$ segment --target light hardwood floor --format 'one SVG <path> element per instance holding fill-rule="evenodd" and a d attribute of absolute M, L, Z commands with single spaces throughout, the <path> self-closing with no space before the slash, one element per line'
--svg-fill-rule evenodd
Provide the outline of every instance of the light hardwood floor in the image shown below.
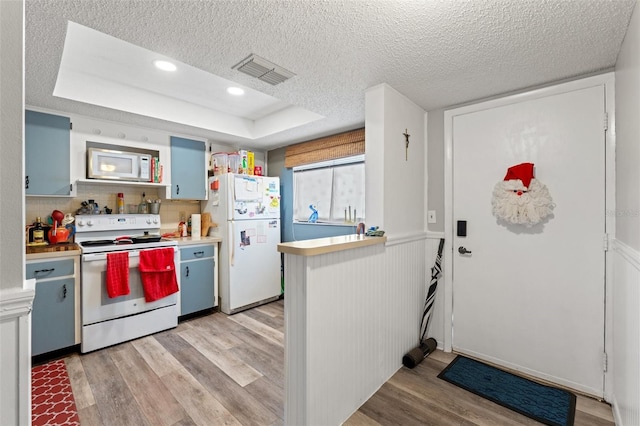
<path fill-rule="evenodd" d="M 388 381 L 345 422 L 345 426 L 384 425 L 431 425 L 435 426 L 454 425 L 540 425 L 540 423 L 462 389 L 436 377 L 457 355 L 436 350 L 413 370 L 403 367 Z M 614 426 L 612 411 L 609 405 L 578 394 L 574 426 Z"/>
<path fill-rule="evenodd" d="M 84 355 L 74 354 L 65 358 L 80 418 L 82 425 L 280 425 L 284 423 L 284 306 L 282 300 L 230 316 L 217 313 L 179 323 L 177 328 Z M 531 425 L 539 423 L 478 397 L 437 378 L 437 374 L 456 356 L 437 351 L 413 370 L 402 368 L 347 421 L 344 425 Z M 613 426 L 610 406 L 579 396 L 575 426 Z"/>

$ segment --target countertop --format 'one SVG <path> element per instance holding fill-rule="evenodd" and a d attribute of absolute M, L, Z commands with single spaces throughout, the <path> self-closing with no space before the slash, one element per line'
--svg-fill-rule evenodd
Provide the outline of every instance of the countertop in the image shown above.
<path fill-rule="evenodd" d="M 42 259 L 80 255 L 81 253 L 79 244 L 74 243 L 62 243 L 43 246 L 26 246 L 26 260 Z M 221 242 L 223 238 L 212 236 L 206 236 L 202 237 L 183 237 L 169 238 L 172 240 L 177 241 L 179 247 L 184 246 L 203 244 L 212 244 Z"/>
<path fill-rule="evenodd" d="M 195 236 L 190 237 L 178 237 L 166 238 L 171 240 L 178 241 L 178 246 L 183 246 L 203 244 L 210 244 L 222 242 L 222 238 L 214 236 L 203 236 L 199 237 Z"/>
<path fill-rule="evenodd" d="M 384 237 L 369 237 L 362 235 L 351 234 L 353 235 L 339 236 L 291 242 L 278 244 L 278 251 L 284 253 L 305 256 L 311 256 L 374 245 L 379 244 L 384 244 L 388 238 Z"/>
<path fill-rule="evenodd" d="M 26 246 L 26 260 L 27 260 L 73 256 L 81 254 L 79 245 L 74 243 L 63 243 L 59 244 L 54 244 L 43 246 Z"/>

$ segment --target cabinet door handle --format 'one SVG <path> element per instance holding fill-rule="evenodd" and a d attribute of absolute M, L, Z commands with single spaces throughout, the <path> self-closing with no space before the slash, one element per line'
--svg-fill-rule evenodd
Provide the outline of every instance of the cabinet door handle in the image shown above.
<path fill-rule="evenodd" d="M 180 190 L 179 185 L 175 185 L 177 186 L 176 194 L 179 194 Z"/>
<path fill-rule="evenodd" d="M 25 189 L 29 189 L 29 177 L 28 174 L 25 178 Z"/>
<path fill-rule="evenodd" d="M 198 252 L 194 252 L 194 256 L 199 257 L 205 256 L 204 255 L 204 251 L 196 251 Z"/>
<path fill-rule="evenodd" d="M 187 265 L 186 270 L 186 277 L 190 276 L 189 275 L 189 268 Z"/>
<path fill-rule="evenodd" d="M 55 269 L 56 268 L 51 268 L 49 269 L 36 270 L 35 269 L 34 274 L 43 273 L 49 273 L 54 271 Z"/>
<path fill-rule="evenodd" d="M 65 283 L 63 286 L 63 299 L 66 299 L 67 295 L 67 288 Z"/>

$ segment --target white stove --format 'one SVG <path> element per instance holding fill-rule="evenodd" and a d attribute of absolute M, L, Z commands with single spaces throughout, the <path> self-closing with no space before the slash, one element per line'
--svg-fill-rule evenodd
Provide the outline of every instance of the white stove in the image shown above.
<path fill-rule="evenodd" d="M 132 215 L 77 215 L 75 219 L 76 229 L 75 241 L 81 246 L 82 333 L 81 350 L 84 353 L 178 326 L 177 321 L 179 313 L 179 292 L 152 302 L 146 302 L 140 273 L 138 269 L 140 252 L 163 248 L 172 248 L 174 252 L 174 263 L 177 278 L 179 284 L 179 252 L 176 241 L 161 238 L 160 233 L 161 224 L 159 215 L 130 214 Z M 129 269 L 128 276 L 129 294 L 109 298 L 106 287 L 107 264 L 109 255 L 118 252 L 127 254 Z"/>

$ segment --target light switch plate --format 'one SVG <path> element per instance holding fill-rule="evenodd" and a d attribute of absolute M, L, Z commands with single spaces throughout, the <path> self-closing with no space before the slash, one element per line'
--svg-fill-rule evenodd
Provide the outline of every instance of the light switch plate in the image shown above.
<path fill-rule="evenodd" d="M 430 223 L 436 223 L 436 211 L 434 210 L 429 210 L 428 213 L 427 222 Z"/>

